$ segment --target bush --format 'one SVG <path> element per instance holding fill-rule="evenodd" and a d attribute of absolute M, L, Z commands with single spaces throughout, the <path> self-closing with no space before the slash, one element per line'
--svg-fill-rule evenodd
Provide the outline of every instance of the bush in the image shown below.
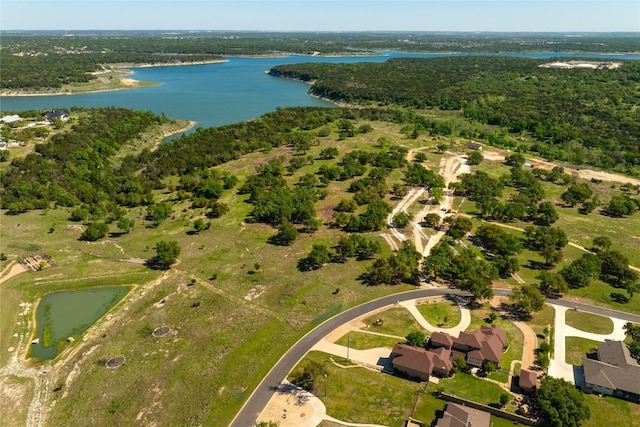
<path fill-rule="evenodd" d="M 106 236 L 108 232 L 109 228 L 107 224 L 103 223 L 91 223 L 84 231 L 81 235 L 79 240 L 90 241 L 96 241 Z"/>

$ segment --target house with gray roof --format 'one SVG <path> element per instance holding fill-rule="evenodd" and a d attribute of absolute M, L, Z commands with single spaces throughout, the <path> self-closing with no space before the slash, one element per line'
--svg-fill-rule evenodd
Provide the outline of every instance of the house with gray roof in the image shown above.
<path fill-rule="evenodd" d="M 627 345 L 621 341 L 608 341 L 599 344 L 596 355 L 597 359 L 583 358 L 583 365 L 585 381 L 584 390 L 590 392 L 612 396 L 640 403 L 640 366 L 637 360 L 632 357 Z"/>
<path fill-rule="evenodd" d="M 448 402 L 444 411 L 443 417 L 438 419 L 434 427 L 490 427 L 491 423 L 490 418 L 490 414 L 486 412 L 454 403 Z"/>

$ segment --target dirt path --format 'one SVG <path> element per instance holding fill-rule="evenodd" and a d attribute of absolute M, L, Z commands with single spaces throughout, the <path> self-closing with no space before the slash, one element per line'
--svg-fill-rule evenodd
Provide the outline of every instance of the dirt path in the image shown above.
<path fill-rule="evenodd" d="M 14 261 L 10 264 L 2 271 L 0 279 L 0 284 L 1 284 L 15 276 L 24 272 L 29 271 L 21 264 Z M 8 272 L 5 276 L 5 274 L 8 270 Z"/>
<path fill-rule="evenodd" d="M 538 345 L 537 340 L 537 335 L 533 330 L 526 322 L 510 319 L 510 320 L 523 334 L 524 339 L 523 342 L 523 352 L 521 360 L 521 368 L 528 369 L 535 364 L 536 356 L 536 350 Z M 500 309 L 502 301 L 502 297 L 495 297 L 491 299 L 490 304 L 503 315 L 508 317 L 511 316 Z"/>
<path fill-rule="evenodd" d="M 557 166 L 562 166 L 567 174 L 577 174 L 580 178 L 588 180 L 595 179 L 611 182 L 626 183 L 630 183 L 634 185 L 640 185 L 640 180 L 622 175 L 601 171 L 597 171 L 589 169 L 577 169 L 560 165 L 537 158 L 530 158 L 530 161 L 537 164 L 542 169 L 550 170 Z M 493 161 L 500 162 L 504 162 L 506 153 L 495 150 L 490 151 L 484 151 L 483 154 L 484 158 Z"/>

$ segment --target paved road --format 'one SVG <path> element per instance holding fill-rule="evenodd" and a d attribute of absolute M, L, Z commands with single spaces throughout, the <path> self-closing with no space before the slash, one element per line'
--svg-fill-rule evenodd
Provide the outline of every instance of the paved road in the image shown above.
<path fill-rule="evenodd" d="M 276 388 L 305 354 L 319 341 L 338 327 L 370 312 L 391 304 L 401 301 L 449 294 L 454 295 L 470 295 L 457 289 L 443 288 L 431 288 L 412 291 L 386 296 L 363 304 L 343 312 L 329 319 L 317 327 L 302 338 L 287 351 L 260 383 L 238 413 L 230 425 L 234 427 L 251 427 L 274 394 Z M 640 316 L 562 299 L 550 299 L 546 302 L 602 315 L 616 317 L 626 320 L 640 323 Z M 505 289 L 494 289 L 494 296 L 508 296 L 512 291 Z"/>

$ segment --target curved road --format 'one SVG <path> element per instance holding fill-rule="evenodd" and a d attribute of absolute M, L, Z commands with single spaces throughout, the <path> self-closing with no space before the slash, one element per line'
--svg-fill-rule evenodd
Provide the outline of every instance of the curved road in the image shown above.
<path fill-rule="evenodd" d="M 370 312 L 397 302 L 428 297 L 448 295 L 456 295 L 467 296 L 471 294 L 456 289 L 444 288 L 429 288 L 389 295 L 360 305 L 340 313 L 322 323 L 303 337 L 286 352 L 260 383 L 245 403 L 231 423 L 231 427 L 249 427 L 254 425 L 257 418 L 275 393 L 275 389 L 295 366 L 316 343 L 338 327 Z M 629 321 L 640 323 L 640 316 L 562 299 L 547 299 L 547 302 L 601 315 L 615 317 Z M 494 295 L 499 296 L 507 296 L 512 292 L 507 289 L 493 289 Z"/>

